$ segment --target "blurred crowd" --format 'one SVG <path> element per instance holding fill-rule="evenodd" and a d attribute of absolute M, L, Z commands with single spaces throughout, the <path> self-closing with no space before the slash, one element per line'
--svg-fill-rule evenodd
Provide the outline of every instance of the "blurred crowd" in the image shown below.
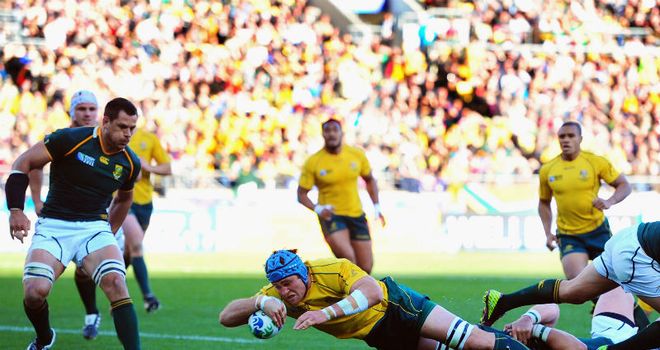
<path fill-rule="evenodd" d="M 444 5 L 467 10 L 470 37 L 466 45 L 454 45 L 452 25 L 434 27 L 432 40 L 420 33 L 420 44 L 399 46 L 378 36 L 360 41 L 334 27 L 328 16 L 303 0 L 228 0 L 224 1 L 150 0 L 13 0 L 0 5 L 22 16 L 21 35 L 42 40 L 42 45 L 13 43 L 3 46 L 0 87 L 0 143 L 0 167 L 7 167 L 19 153 L 54 129 L 68 126 L 68 97 L 79 88 L 93 90 L 102 102 L 117 96 L 128 97 L 140 107 L 144 127 L 155 132 L 172 156 L 175 173 L 183 174 L 191 186 L 206 186 L 209 182 L 232 186 L 252 181 L 266 187 L 294 187 L 304 159 L 323 146 L 320 123 L 331 117 L 342 119 L 346 142 L 364 148 L 383 187 L 397 187 L 412 191 L 441 190 L 474 176 L 498 174 L 526 177 L 537 171 L 541 163 L 559 154 L 555 133 L 564 120 L 576 120 L 584 124 L 584 148 L 605 155 L 625 174 L 660 175 L 660 60 L 656 43 L 660 30 L 660 14 L 655 0 L 577 2 L 516 0 L 459 2 L 449 1 Z M 641 28 L 644 35 L 629 35 L 631 27 Z M 536 46 L 520 45 L 531 42 L 542 43 Z"/>

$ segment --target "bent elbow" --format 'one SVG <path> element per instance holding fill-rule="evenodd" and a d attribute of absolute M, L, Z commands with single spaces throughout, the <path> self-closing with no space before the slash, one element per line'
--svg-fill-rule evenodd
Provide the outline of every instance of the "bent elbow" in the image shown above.
<path fill-rule="evenodd" d="M 384 294 L 382 290 L 383 289 L 378 288 L 378 289 L 374 294 L 374 298 L 375 302 L 372 304 L 375 305 L 381 303 L 384 299 Z"/>
<path fill-rule="evenodd" d="M 223 311 L 220 312 L 219 317 L 219 322 L 222 326 L 227 327 L 233 327 L 234 325 L 231 321 L 231 319 L 227 313 Z"/>

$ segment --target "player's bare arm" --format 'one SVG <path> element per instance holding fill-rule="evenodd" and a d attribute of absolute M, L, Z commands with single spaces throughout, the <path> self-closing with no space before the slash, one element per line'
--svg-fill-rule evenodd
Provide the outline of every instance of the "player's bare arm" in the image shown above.
<path fill-rule="evenodd" d="M 375 217 L 380 221 L 382 226 L 385 226 L 386 222 L 385 218 L 382 213 L 382 211 L 380 207 L 377 180 L 373 176 L 371 172 L 367 175 L 362 177 L 365 182 L 367 191 L 374 205 L 375 211 Z"/>
<path fill-rule="evenodd" d="M 108 213 L 109 213 L 108 220 L 111 227 L 113 233 L 116 233 L 119 229 L 124 221 L 132 203 L 133 197 L 133 190 L 126 191 L 124 190 L 118 190 L 116 195 L 113 199 L 109 208 Z"/>
<path fill-rule="evenodd" d="M 556 243 L 557 237 L 551 232 L 552 222 L 552 218 L 551 199 L 546 200 L 540 198 L 538 206 L 538 212 L 541 219 L 545 235 L 546 235 L 546 246 L 551 252 L 556 247 Z"/>
<path fill-rule="evenodd" d="M 219 321 L 224 327 L 236 327 L 246 324 L 250 315 L 256 311 L 261 310 L 274 320 L 278 327 L 282 326 L 286 317 L 286 308 L 284 304 L 276 298 L 263 295 L 253 297 L 235 300 L 231 302 L 220 312 Z"/>
<path fill-rule="evenodd" d="M 297 192 L 297 196 L 298 202 L 307 208 L 315 212 L 321 217 L 325 220 L 331 220 L 333 213 L 331 206 L 325 206 L 316 204 L 309 198 L 308 194 L 310 190 L 302 187 L 298 185 Z"/>
<path fill-rule="evenodd" d="M 373 277 L 369 276 L 365 276 L 354 283 L 350 290 L 350 294 L 342 300 L 322 310 L 308 311 L 301 315 L 297 320 L 293 329 L 303 330 L 316 325 L 321 324 L 329 320 L 342 317 L 364 311 L 370 307 L 381 302 L 384 297 L 381 287 Z"/>
<path fill-rule="evenodd" d="M 504 330 L 516 339 L 526 344 L 530 338 L 531 338 L 534 326 L 538 324 L 549 327 L 553 327 L 556 323 L 560 314 L 560 310 L 557 304 L 539 304 L 529 309 L 526 313 L 522 315 L 515 321 L 505 325 Z"/>
<path fill-rule="evenodd" d="M 39 169 L 32 169 L 29 173 L 29 186 L 31 194 L 31 197 L 34 203 L 35 207 L 35 213 L 39 216 L 43 207 L 43 202 L 41 199 L 41 190 L 43 183 L 43 169 Z"/>
<path fill-rule="evenodd" d="M 165 163 L 153 165 L 148 161 L 144 159 L 140 158 L 142 169 L 144 171 L 145 171 L 158 175 L 164 176 L 171 175 L 172 173 L 171 163 Z"/>
<path fill-rule="evenodd" d="M 624 199 L 630 194 L 632 190 L 630 185 L 625 176 L 621 174 L 609 185 L 613 186 L 615 190 L 611 197 L 605 200 L 601 198 L 597 197 L 593 202 L 594 207 L 600 210 L 604 210 L 608 209 L 612 206 L 620 202 Z"/>
<path fill-rule="evenodd" d="M 7 181 L 5 188 L 7 199 L 7 205 L 10 210 L 9 223 L 11 236 L 18 239 L 22 242 L 27 235 L 32 224 L 23 211 L 25 199 L 25 192 L 29 184 L 29 179 L 28 174 L 33 169 L 40 169 L 51 160 L 50 156 L 43 142 L 39 142 L 20 155 L 13 164 L 11 173 Z"/>

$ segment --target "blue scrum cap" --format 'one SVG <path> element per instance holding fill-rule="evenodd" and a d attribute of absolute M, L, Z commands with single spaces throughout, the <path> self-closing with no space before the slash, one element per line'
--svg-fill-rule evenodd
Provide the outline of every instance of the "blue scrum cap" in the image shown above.
<path fill-rule="evenodd" d="M 276 250 L 267 260 L 265 266 L 265 270 L 268 280 L 273 283 L 293 275 L 298 275 L 306 285 L 308 281 L 308 269 L 301 259 L 296 253 L 295 250 Z"/>

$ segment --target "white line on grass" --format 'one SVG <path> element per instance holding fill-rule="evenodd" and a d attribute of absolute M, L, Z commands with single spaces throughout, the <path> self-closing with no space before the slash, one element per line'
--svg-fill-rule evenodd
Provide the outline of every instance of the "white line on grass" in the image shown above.
<path fill-rule="evenodd" d="M 250 344 L 263 342 L 261 340 L 253 339 L 236 338 L 207 336 L 189 335 L 178 335 L 140 332 L 140 338 L 168 339 L 179 340 L 206 341 L 211 342 L 234 343 Z M 33 333 L 35 329 L 27 327 L 20 327 L 0 325 L 0 332 L 22 332 Z M 56 332 L 62 334 L 81 334 L 81 330 L 77 329 L 67 329 L 55 328 Z M 116 332 L 106 331 L 101 331 L 100 329 L 99 334 L 106 336 L 116 336 Z"/>

